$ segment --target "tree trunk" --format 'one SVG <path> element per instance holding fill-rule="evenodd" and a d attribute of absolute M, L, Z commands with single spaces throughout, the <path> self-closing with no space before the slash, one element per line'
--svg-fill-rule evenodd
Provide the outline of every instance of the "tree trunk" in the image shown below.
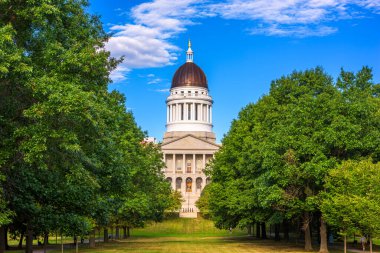
<path fill-rule="evenodd" d="M 109 242 L 108 234 L 108 230 L 106 227 L 104 230 L 104 241 L 105 243 Z"/>
<path fill-rule="evenodd" d="M 45 232 L 44 237 L 44 242 L 43 246 L 44 252 L 45 253 L 47 252 L 48 238 L 48 234 L 49 233 Z"/>
<path fill-rule="evenodd" d="M 131 227 L 127 226 L 127 236 L 129 239 L 130 235 L 130 228 Z"/>
<path fill-rule="evenodd" d="M 127 239 L 127 235 L 126 228 L 127 230 L 126 226 L 123 226 L 123 239 Z"/>
<path fill-rule="evenodd" d="M 265 222 L 262 222 L 261 225 L 261 238 L 263 239 L 267 239 L 266 229 L 266 225 Z"/>
<path fill-rule="evenodd" d="M 274 225 L 275 233 L 275 241 L 280 241 L 280 224 L 276 224 Z"/>
<path fill-rule="evenodd" d="M 95 229 L 93 229 L 90 235 L 89 242 L 89 247 L 91 248 L 95 248 Z"/>
<path fill-rule="evenodd" d="M 22 232 L 20 238 L 18 246 L 18 250 L 19 248 L 21 251 L 23 242 L 24 236 L 24 232 Z"/>
<path fill-rule="evenodd" d="M 328 250 L 327 233 L 327 226 L 322 217 L 320 220 L 320 248 L 319 252 L 322 253 L 326 253 L 330 252 Z"/>
<path fill-rule="evenodd" d="M 260 223 L 256 223 L 256 238 L 259 239 L 260 239 L 261 235 L 260 234 Z"/>
<path fill-rule="evenodd" d="M 310 226 L 311 220 L 310 215 L 307 211 L 304 215 L 303 226 L 305 240 L 305 250 L 307 251 L 311 251 L 313 250 L 312 246 L 311 235 L 311 231 Z"/>
<path fill-rule="evenodd" d="M 119 226 L 116 226 L 116 233 L 115 231 L 116 235 L 115 233 L 115 239 L 118 239 L 116 240 L 120 239 L 119 234 L 119 229 L 120 231 Z"/>
<path fill-rule="evenodd" d="M 247 226 L 247 231 L 248 235 L 252 235 L 252 228 L 250 224 Z"/>
<path fill-rule="evenodd" d="M 289 225 L 288 221 L 284 220 L 283 223 L 284 234 L 284 238 L 288 243 L 289 239 Z"/>
<path fill-rule="evenodd" d="M 25 253 L 33 253 L 33 232 L 31 228 L 27 227 L 26 238 L 26 242 Z"/>
<path fill-rule="evenodd" d="M 5 231 L 5 227 L 3 226 L 1 226 L 0 229 L 0 253 L 4 253 L 6 248 L 6 242 L 5 237 L 7 236 Z"/>
<path fill-rule="evenodd" d="M 65 252 L 64 251 L 63 237 L 62 231 L 61 233 L 61 253 Z"/>
<path fill-rule="evenodd" d="M 370 249 L 370 253 L 374 252 L 373 251 L 372 238 L 373 237 L 369 236 Z"/>
<path fill-rule="evenodd" d="M 78 253 L 78 238 L 75 242 L 76 253 Z"/>
<path fill-rule="evenodd" d="M 344 253 L 347 253 L 347 237 L 348 236 L 344 235 Z"/>

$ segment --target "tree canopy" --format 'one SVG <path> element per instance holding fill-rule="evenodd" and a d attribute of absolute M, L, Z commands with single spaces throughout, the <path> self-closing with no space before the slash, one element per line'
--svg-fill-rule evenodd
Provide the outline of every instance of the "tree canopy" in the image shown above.
<path fill-rule="evenodd" d="M 54 230 L 71 235 L 85 234 L 95 226 L 109 226 L 118 217 L 126 218 L 132 211 L 125 206 L 140 208 L 140 204 L 147 203 L 142 221 L 159 218 L 169 200 L 170 188 L 161 175 L 162 162 L 160 152 L 157 148 L 140 144 L 146 135 L 137 125 L 132 114 L 126 111 L 125 98 L 116 91 L 108 92 L 109 74 L 121 59 L 113 59 L 103 47 L 108 38 L 98 17 L 86 13 L 87 0 L 15 1 L 6 0 L 0 2 L 0 113 L 0 214 L 0 225 L 10 224 L 18 233 L 27 235 L 27 252 L 32 252 L 31 241 L 34 235 L 44 235 Z M 5 243 L 1 237 L 0 252 Z M 142 196 L 149 196 L 142 201 Z M 153 197 L 160 201 L 152 201 Z"/>
<path fill-rule="evenodd" d="M 378 85 L 373 85 L 371 69 L 365 67 L 356 74 L 342 70 L 336 82 L 319 67 L 318 68 L 293 73 L 272 82 L 270 91 L 256 102 L 248 105 L 239 113 L 238 119 L 234 120 L 228 133 L 222 140 L 222 146 L 209 168 L 212 180 L 209 191 L 209 205 L 213 218 L 219 227 L 244 225 L 260 222 L 278 223 L 300 219 L 305 233 L 305 248 L 311 251 L 310 225 L 313 217 L 321 217 L 320 203 L 321 199 L 320 193 L 325 191 L 325 182 L 327 174 L 343 161 L 350 159 L 360 159 L 364 157 L 371 157 L 375 163 L 379 154 L 380 127 L 378 91 Z M 321 221 L 321 251 L 327 251 L 326 227 L 322 218 Z"/>

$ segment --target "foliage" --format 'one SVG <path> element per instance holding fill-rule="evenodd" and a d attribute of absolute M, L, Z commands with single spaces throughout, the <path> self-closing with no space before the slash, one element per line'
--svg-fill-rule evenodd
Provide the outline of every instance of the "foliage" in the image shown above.
<path fill-rule="evenodd" d="M 331 171 L 326 179 L 326 191 L 323 195 L 323 199 L 321 203 L 321 209 L 324 219 L 332 226 L 340 230 L 345 234 L 358 232 L 364 234 L 375 236 L 380 234 L 380 223 L 378 216 L 380 209 L 380 163 L 373 164 L 370 160 L 358 161 L 348 161 Z"/>
<path fill-rule="evenodd" d="M 307 236 L 312 213 L 319 214 L 320 193 L 324 191 L 325 176 L 342 161 L 370 156 L 377 160 L 379 152 L 380 124 L 378 94 L 378 87 L 372 83 L 371 69 L 365 67 L 356 74 L 342 71 L 336 83 L 319 67 L 314 69 L 293 73 L 272 82 L 270 92 L 255 103 L 247 105 L 239 114 L 238 119 L 234 120 L 228 133 L 223 139 L 223 146 L 216 154 L 209 170 L 213 182 L 210 186 L 209 207 L 216 225 L 220 227 L 235 226 L 267 221 L 271 223 L 279 223 L 283 220 L 296 219 L 303 219 L 303 228 Z"/>
<path fill-rule="evenodd" d="M 0 177 L 4 176 L 5 180 L 1 181 L 0 208 L 1 212 L 0 225 L 9 221 L 10 214 L 14 214 L 12 225 L 20 234 L 31 229 L 36 236 L 51 231 L 60 231 L 72 235 L 87 233 L 94 225 L 107 226 L 119 219 L 119 214 L 132 209 L 145 212 L 137 221 L 142 222 L 148 219 L 159 220 L 169 200 L 170 189 L 160 173 L 162 166 L 161 154 L 156 147 L 140 145 L 146 134 L 137 126 L 132 114 L 126 111 L 125 98 L 116 91 L 108 92 L 109 75 L 119 61 L 110 57 L 104 46 L 108 38 L 97 16 L 90 15 L 85 12 L 88 2 L 84 0 L 14 1 L 0 1 L 0 34 L 0 141 Z"/>

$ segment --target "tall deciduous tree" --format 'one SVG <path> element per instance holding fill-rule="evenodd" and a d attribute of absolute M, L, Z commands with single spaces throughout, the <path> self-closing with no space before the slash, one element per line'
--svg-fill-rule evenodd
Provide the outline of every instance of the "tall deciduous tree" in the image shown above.
<path fill-rule="evenodd" d="M 322 194 L 323 198 L 321 205 L 321 209 L 324 218 L 329 225 L 341 231 L 345 238 L 344 242 L 344 251 L 347 252 L 346 243 L 346 236 L 353 233 L 358 232 L 364 235 L 369 235 L 371 240 L 371 238 L 380 234 L 380 222 L 378 218 L 380 211 L 380 163 L 373 164 L 371 160 L 365 160 L 360 162 L 352 161 L 345 162 L 337 168 L 330 171 L 326 179 L 326 191 Z"/>
<path fill-rule="evenodd" d="M 17 222 L 13 224 L 14 229 L 27 234 L 27 243 L 26 252 L 32 252 L 32 239 L 34 235 L 45 235 L 53 230 L 72 235 L 84 234 L 95 225 L 108 225 L 118 208 L 130 201 L 130 197 L 139 192 L 132 185 L 141 175 L 141 191 L 148 194 L 156 194 L 161 201 L 152 201 L 152 195 L 148 200 L 154 216 L 160 216 L 165 205 L 167 185 L 159 174 L 162 164 L 160 153 L 145 148 L 140 144 L 145 134 L 137 126 L 131 113 L 126 112 L 124 97 L 117 92 L 108 92 L 109 74 L 116 66 L 118 61 L 109 57 L 109 53 L 103 49 L 108 36 L 103 30 L 98 17 L 87 14 L 85 10 L 89 2 L 85 0 L 67 0 L 17 1 L 6 0 L 0 2 L 0 97 L 0 174 L 5 176 L 5 180 L 1 181 L 0 210 L 12 211 Z M 10 215 L 0 217 L 2 225 Z M 0 246 L 6 244 L 1 236 Z"/>
<path fill-rule="evenodd" d="M 372 82 L 371 70 L 365 67 L 356 74 L 342 71 L 337 83 L 320 68 L 295 73 L 272 82 L 269 94 L 262 97 L 257 103 L 249 105 L 239 113 L 239 118 L 234 121 L 229 132 L 224 138 L 222 147 L 215 157 L 210 170 L 213 182 L 210 188 L 210 208 L 217 223 L 234 224 L 246 220 L 253 221 L 268 220 L 277 223 L 282 220 L 298 218 L 302 220 L 305 237 L 305 250 L 311 250 L 310 225 L 313 217 L 322 216 L 319 209 L 320 193 L 324 191 L 324 181 L 329 171 L 334 168 L 340 161 L 368 156 L 378 157 L 379 153 L 380 122 L 377 114 L 379 109 L 377 88 Z M 321 252 L 327 252 L 326 227 L 324 220 L 320 218 L 321 228 Z"/>

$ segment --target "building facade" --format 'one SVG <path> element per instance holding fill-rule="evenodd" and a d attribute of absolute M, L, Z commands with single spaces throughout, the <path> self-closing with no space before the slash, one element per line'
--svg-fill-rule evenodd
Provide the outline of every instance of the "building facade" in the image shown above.
<path fill-rule="evenodd" d="M 189 40 L 189 47 L 187 51 L 186 63 L 178 68 L 173 77 L 169 96 L 166 101 L 167 109 L 167 119 L 166 130 L 161 147 L 164 157 L 164 161 L 166 165 L 164 172 L 166 178 L 171 184 L 173 189 L 181 192 L 184 200 L 180 212 L 180 217 L 196 217 L 199 211 L 195 205 L 203 189 L 211 180 L 205 175 L 204 170 L 206 165 L 220 147 L 216 142 L 215 134 L 212 131 L 212 110 L 213 100 L 209 93 L 207 79 L 202 69 L 193 62 L 193 52 Z"/>

